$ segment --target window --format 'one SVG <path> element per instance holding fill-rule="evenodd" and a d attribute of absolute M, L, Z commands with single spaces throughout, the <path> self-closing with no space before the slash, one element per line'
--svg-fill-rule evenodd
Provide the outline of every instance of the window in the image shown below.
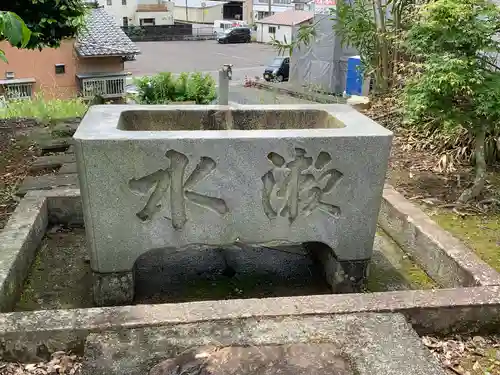
<path fill-rule="evenodd" d="M 276 32 L 276 27 L 274 26 L 269 26 L 268 28 L 268 32 L 271 34 L 275 34 Z"/>
<path fill-rule="evenodd" d="M 128 17 L 123 17 L 122 21 L 123 23 L 123 27 L 128 27 Z"/>
<path fill-rule="evenodd" d="M 55 73 L 58 74 L 65 74 L 65 65 L 63 64 L 56 64 L 55 67 Z"/>
<path fill-rule="evenodd" d="M 153 18 L 146 18 L 144 19 L 140 19 L 140 26 L 154 26 L 155 24 L 155 19 Z"/>
<path fill-rule="evenodd" d="M 33 83 L 22 83 L 20 84 L 4 84 L 3 89 L 5 96 L 8 100 L 16 100 L 31 99 L 33 92 Z"/>
<path fill-rule="evenodd" d="M 122 5 L 127 5 L 127 0 L 122 0 Z"/>
<path fill-rule="evenodd" d="M 112 6 L 112 0 L 107 0 L 107 4 L 108 6 Z"/>

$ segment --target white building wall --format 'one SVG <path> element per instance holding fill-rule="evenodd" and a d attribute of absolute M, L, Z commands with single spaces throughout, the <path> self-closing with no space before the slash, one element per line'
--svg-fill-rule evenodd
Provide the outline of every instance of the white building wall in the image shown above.
<path fill-rule="evenodd" d="M 126 0 L 126 5 L 123 5 L 122 0 L 98 0 L 99 5 L 104 7 L 105 10 L 114 17 L 115 21 L 119 26 L 123 26 L 123 18 L 126 17 L 129 19 L 129 25 L 134 24 L 135 17 L 135 13 L 137 8 L 137 0 Z"/>
<path fill-rule="evenodd" d="M 285 42 L 285 37 L 288 44 L 292 38 L 292 27 L 285 25 L 277 25 L 269 24 L 257 23 L 257 29 L 256 38 L 257 42 L 266 43 L 270 43 L 274 39 L 275 39 L 281 42 Z M 276 32 L 273 34 L 269 32 L 269 27 L 275 27 Z"/>
<path fill-rule="evenodd" d="M 253 9 L 252 7 L 253 13 L 254 22 L 259 20 L 260 19 L 267 17 L 268 9 L 268 4 L 262 3 L 261 2 L 257 3 L 254 0 Z M 282 12 L 292 9 L 294 9 L 294 4 L 272 4 L 271 9 L 271 15 Z M 259 18 L 259 14 L 260 14 L 264 17 Z"/>
<path fill-rule="evenodd" d="M 173 12 L 136 12 L 134 22 L 129 22 L 129 24 L 140 25 L 140 19 L 151 19 L 149 18 L 155 19 L 155 25 L 174 25 L 174 17 Z"/>
<path fill-rule="evenodd" d="M 188 21 L 194 23 L 198 23 L 209 24 L 213 25 L 214 21 L 222 19 L 223 13 L 223 4 L 204 8 L 188 8 Z M 186 8 L 182 6 L 175 6 L 174 11 L 174 19 L 178 21 L 186 21 Z"/>

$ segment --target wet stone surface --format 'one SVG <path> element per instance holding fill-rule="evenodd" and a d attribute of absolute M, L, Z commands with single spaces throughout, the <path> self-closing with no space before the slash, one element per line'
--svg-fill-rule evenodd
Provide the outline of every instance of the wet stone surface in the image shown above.
<path fill-rule="evenodd" d="M 331 344 L 293 344 L 291 345 L 267 345 L 250 347 L 246 346 L 235 346 L 223 348 L 211 347 L 200 348 L 186 352 L 174 358 L 166 360 L 152 368 L 148 375 L 176 375 L 184 373 L 194 375 L 272 375 L 276 374 L 285 375 L 357 375 L 355 370 L 347 357 L 340 354 L 339 348 Z"/>

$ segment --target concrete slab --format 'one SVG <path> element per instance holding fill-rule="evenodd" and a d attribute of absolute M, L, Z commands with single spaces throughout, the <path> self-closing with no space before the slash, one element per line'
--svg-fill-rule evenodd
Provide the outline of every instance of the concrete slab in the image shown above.
<path fill-rule="evenodd" d="M 64 151 L 65 150 L 72 144 L 72 138 L 70 137 L 61 137 L 63 138 L 58 138 L 52 139 L 54 138 L 46 139 L 36 143 L 38 143 L 38 147 L 44 152 Z"/>
<path fill-rule="evenodd" d="M 77 173 L 77 167 L 76 163 L 72 163 L 63 164 L 59 170 L 58 169 L 58 174 L 70 174 Z"/>
<path fill-rule="evenodd" d="M 30 168 L 32 172 L 41 170 L 46 169 L 55 169 L 60 167 L 66 163 L 75 163 L 76 159 L 74 154 L 59 154 L 55 155 L 50 155 L 40 156 L 35 159 Z"/>
<path fill-rule="evenodd" d="M 60 188 L 78 188 L 79 184 L 78 177 L 76 174 L 67 174 L 65 175 L 46 175 L 34 177 L 35 176 L 30 176 L 26 177 L 16 193 L 19 196 L 24 196 L 28 191 L 37 190 L 48 190 Z"/>
<path fill-rule="evenodd" d="M 283 360 L 283 353 L 289 360 L 292 367 L 282 373 L 288 375 L 301 374 L 296 367 L 302 368 L 303 374 L 327 374 L 326 369 L 335 374 L 335 365 L 343 367 L 343 375 L 401 375 L 409 373 L 416 375 L 445 375 L 444 371 L 423 344 L 401 314 L 352 314 L 345 315 L 301 317 L 285 317 L 272 319 L 256 319 L 252 318 L 235 321 L 202 322 L 163 327 L 138 328 L 120 332 L 106 332 L 89 335 L 86 344 L 82 375 L 143 375 L 156 363 L 179 355 L 200 346 L 200 351 L 210 353 L 206 346 L 225 349 L 229 346 L 255 347 L 255 353 L 261 353 L 257 357 L 249 358 L 239 365 L 247 366 L 247 371 L 235 372 L 238 368 L 234 357 L 237 353 L 229 352 L 221 372 L 210 372 L 225 375 L 233 374 L 244 375 L 265 374 L 264 369 L 248 371 L 249 364 L 256 365 L 263 361 L 269 366 L 266 357 L 280 356 L 275 365 Z M 270 345 L 281 346 L 282 354 L 270 352 Z M 204 359 L 208 365 L 215 365 L 210 358 L 216 354 L 208 354 Z M 300 351 L 309 353 L 309 360 L 298 355 Z M 178 358 L 180 368 L 187 370 L 182 358 Z M 330 360 L 317 362 L 322 356 Z M 317 352 L 312 357 L 310 352 Z M 290 356 L 296 350 L 296 355 Z"/>

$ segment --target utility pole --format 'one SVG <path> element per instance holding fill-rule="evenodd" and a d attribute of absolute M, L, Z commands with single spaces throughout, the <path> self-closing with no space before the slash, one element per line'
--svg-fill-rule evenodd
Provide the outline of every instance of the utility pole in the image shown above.
<path fill-rule="evenodd" d="M 188 0 L 185 0 L 185 8 L 186 22 L 188 21 Z"/>
<path fill-rule="evenodd" d="M 272 8 L 272 0 L 268 0 L 268 16 L 271 16 Z"/>

